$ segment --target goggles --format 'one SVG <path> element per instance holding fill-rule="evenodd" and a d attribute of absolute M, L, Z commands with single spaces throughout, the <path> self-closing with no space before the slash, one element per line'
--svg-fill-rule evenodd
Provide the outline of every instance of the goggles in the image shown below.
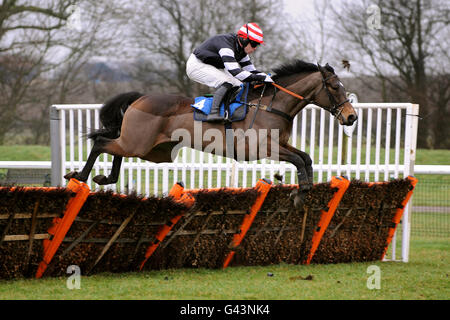
<path fill-rule="evenodd" d="M 255 48 L 259 46 L 261 44 L 255 41 L 251 40 L 249 42 L 251 46 L 251 47 Z"/>

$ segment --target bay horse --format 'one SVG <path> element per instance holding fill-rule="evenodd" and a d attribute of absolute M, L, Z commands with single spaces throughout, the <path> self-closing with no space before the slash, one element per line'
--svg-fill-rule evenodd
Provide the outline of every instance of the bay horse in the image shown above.
<path fill-rule="evenodd" d="M 306 105 L 312 103 L 332 113 L 341 125 L 352 125 L 357 119 L 357 114 L 346 96 L 345 88 L 331 66 L 308 63 L 301 60 L 296 60 L 274 69 L 273 79 L 276 85 L 256 86 L 250 88 L 248 93 L 249 109 L 246 118 L 239 122 L 232 122 L 234 130 L 239 129 L 246 130 L 250 127 L 257 131 L 264 129 L 270 135 L 271 129 L 278 129 L 278 136 L 275 141 L 279 144 L 276 154 L 268 154 L 267 158 L 291 163 L 296 167 L 300 194 L 304 194 L 311 189 L 313 182 L 312 160 L 308 154 L 291 146 L 288 142 L 292 129 L 292 120 Z M 92 179 L 99 185 L 117 183 L 123 157 L 136 157 L 157 163 L 174 161 L 172 151 L 179 143 L 171 139 L 174 131 L 181 128 L 192 134 L 194 130 L 193 108 L 194 98 L 158 93 L 153 93 L 146 95 L 136 92 L 129 92 L 118 95 L 104 104 L 100 111 L 100 119 L 104 128 L 90 133 L 88 137 L 94 140 L 94 144 L 82 172 L 71 172 L 65 175 L 66 179 L 74 178 L 82 181 L 86 181 L 98 156 L 103 152 L 114 156 L 112 169 L 109 176 L 97 175 Z M 225 125 L 218 123 L 201 122 L 201 127 L 204 132 L 210 129 L 220 130 L 224 141 L 226 136 Z M 192 141 L 184 145 L 206 152 L 207 142 L 196 143 Z M 208 152 L 223 155 L 225 150 L 214 150 Z M 257 104 L 267 107 L 258 112 Z M 236 148 L 237 141 L 231 145 Z"/>

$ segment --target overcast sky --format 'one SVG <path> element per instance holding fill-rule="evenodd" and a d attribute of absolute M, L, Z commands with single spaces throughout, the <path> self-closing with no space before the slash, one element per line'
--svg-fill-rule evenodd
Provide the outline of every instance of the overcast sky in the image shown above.
<path fill-rule="evenodd" d="M 315 4 L 319 0 L 284 0 L 284 7 L 286 12 L 293 17 L 294 24 L 294 28 L 299 28 L 308 33 L 315 35 L 319 29 L 319 25 L 317 21 L 315 9 Z M 326 51 L 323 57 L 315 56 L 310 56 L 305 59 L 312 62 L 318 61 L 324 64 L 329 61 L 332 64 L 336 64 L 336 61 L 332 61 Z M 334 21 L 331 21 L 331 10 L 329 10 L 325 17 L 326 25 L 325 23 L 327 29 L 332 28 Z M 313 36 L 310 40 L 314 42 L 318 49 L 317 54 L 322 51 L 318 50 L 321 45 L 319 39 Z M 346 70 L 341 71 L 345 76 L 348 74 Z M 338 0 L 333 0 L 335 5 Z"/>
<path fill-rule="evenodd" d="M 313 6 L 314 0 L 284 0 L 285 6 L 285 10 L 293 15 L 298 16 L 302 13 L 307 15 L 311 13 L 313 13 Z"/>

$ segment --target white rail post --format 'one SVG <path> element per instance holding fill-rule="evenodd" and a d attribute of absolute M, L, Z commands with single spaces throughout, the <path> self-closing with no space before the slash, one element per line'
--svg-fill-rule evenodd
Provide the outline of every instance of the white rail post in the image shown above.
<path fill-rule="evenodd" d="M 51 149 L 51 185 L 56 187 L 61 186 L 61 182 L 63 177 L 62 166 L 61 147 L 60 138 L 61 140 L 60 131 L 60 121 L 61 121 L 59 112 L 56 107 L 52 106 L 50 108 L 50 127 Z"/>
<path fill-rule="evenodd" d="M 343 162 L 345 162 L 347 170 L 346 173 L 348 179 L 351 179 L 351 173 L 350 168 L 352 156 L 352 138 L 354 130 L 357 124 L 358 119 L 350 126 L 345 126 L 343 127 L 344 133 L 344 135 L 342 155 Z M 347 93 L 347 96 L 351 104 L 358 103 L 358 98 L 356 94 L 352 93 Z"/>
<path fill-rule="evenodd" d="M 418 124 L 419 104 L 413 104 L 407 108 L 406 115 L 406 132 L 408 133 L 405 138 L 405 141 L 407 141 L 407 146 L 405 146 L 405 166 L 404 175 L 414 175 L 414 168 L 416 156 L 417 136 Z M 409 262 L 409 249 L 410 239 L 411 221 L 410 208 L 412 208 L 412 198 L 411 198 L 405 209 L 404 215 L 402 221 L 403 226 L 402 235 L 402 262 Z"/>

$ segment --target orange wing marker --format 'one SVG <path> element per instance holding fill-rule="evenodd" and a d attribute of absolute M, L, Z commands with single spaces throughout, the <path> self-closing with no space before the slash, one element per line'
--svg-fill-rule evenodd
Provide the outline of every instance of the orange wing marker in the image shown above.
<path fill-rule="evenodd" d="M 44 256 L 42 262 L 40 263 L 36 274 L 36 278 L 41 278 L 70 228 L 72 224 L 89 195 L 90 191 L 88 185 L 75 179 L 71 179 L 66 187 L 75 193 L 77 195 L 68 201 L 64 215 L 62 218 L 54 218 L 52 227 L 47 232 L 54 237 L 50 240 L 45 239 L 43 243 L 44 251 Z"/>
<path fill-rule="evenodd" d="M 397 226 L 401 219 L 405 208 L 409 201 L 413 193 L 413 191 L 418 181 L 418 179 L 412 176 L 408 176 L 407 179 L 411 180 L 412 187 L 402 202 L 402 207 L 397 209 L 396 208 L 396 212 L 392 221 L 394 226 L 389 229 L 389 233 L 386 242 L 386 246 L 382 255 L 381 260 L 383 260 L 394 235 L 396 230 Z"/>
<path fill-rule="evenodd" d="M 272 186 L 271 182 L 264 179 L 260 179 L 257 183 L 255 187 L 256 190 L 259 191 L 259 194 L 251 208 L 250 213 L 245 216 L 242 224 L 238 233 L 235 234 L 231 245 L 232 250 L 227 256 L 223 265 L 223 269 L 227 267 L 231 261 L 235 253 L 234 249 L 238 247 L 244 238 L 247 232 L 251 226 L 257 213 L 258 213 L 266 197 Z"/>
<path fill-rule="evenodd" d="M 161 227 L 155 236 L 155 240 L 153 242 L 148 248 L 145 255 L 145 259 L 141 262 L 140 269 L 141 272 L 144 266 L 147 261 L 158 247 L 177 222 L 180 220 L 184 213 L 180 213 L 182 214 L 176 216 L 170 220 L 170 222 L 162 226 Z M 172 188 L 168 195 L 172 196 L 176 200 L 182 202 L 190 207 L 194 204 L 194 199 L 191 195 L 187 193 L 183 193 L 184 187 L 180 183 L 176 183 Z"/>
<path fill-rule="evenodd" d="M 347 189 L 350 184 L 350 181 L 343 177 L 332 177 L 330 187 L 333 188 L 338 188 L 338 190 L 328 204 L 328 210 L 326 211 L 322 210 L 321 218 L 315 231 L 312 239 L 312 243 L 310 252 L 307 259 L 306 264 L 310 264 L 311 261 L 315 253 L 326 230 L 340 202 Z"/>

